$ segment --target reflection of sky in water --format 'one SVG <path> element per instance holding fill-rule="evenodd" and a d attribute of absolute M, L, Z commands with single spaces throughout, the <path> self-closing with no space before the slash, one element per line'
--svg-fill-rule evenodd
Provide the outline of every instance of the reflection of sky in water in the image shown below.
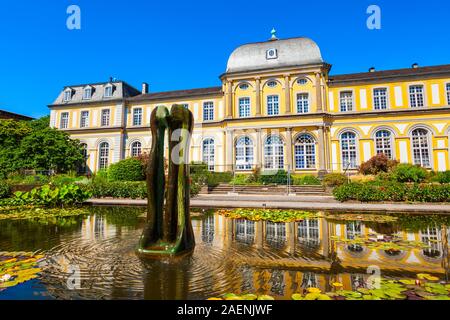
<path fill-rule="evenodd" d="M 429 245 L 429 249 L 404 250 L 399 252 L 382 251 L 359 245 L 338 243 L 331 240 L 332 235 L 347 240 L 374 234 L 375 225 L 354 221 L 328 221 L 324 219 L 308 219 L 295 223 L 277 223 L 227 219 L 221 216 L 213 215 L 192 221 L 197 245 L 193 254 L 176 262 L 160 261 L 150 261 L 144 264 L 137 258 L 134 251 L 144 225 L 144 219 L 135 213 L 127 213 L 128 209 L 122 208 L 109 214 L 107 208 L 88 217 L 80 218 L 67 227 L 32 223 L 28 221 L 0 221 L 0 248 L 10 251 L 28 251 L 43 250 L 47 257 L 42 279 L 0 293 L 0 299 L 20 297 L 35 299 L 48 298 L 47 293 L 59 298 L 135 299 L 203 299 L 229 292 L 265 294 L 287 298 L 299 290 L 310 287 L 318 287 L 325 291 L 331 290 L 330 283 L 342 282 L 345 289 L 353 290 L 365 286 L 368 276 L 367 267 L 375 265 L 380 268 L 383 276 L 402 278 L 415 277 L 415 273 L 432 273 L 445 280 L 448 275 L 448 238 L 449 228 L 433 225 L 416 232 L 409 232 L 395 229 L 395 234 L 404 240 L 421 241 Z M 72 265 L 78 266 L 81 273 L 82 290 L 68 290 L 65 284 Z M 140 208 L 137 213 L 142 214 Z"/>

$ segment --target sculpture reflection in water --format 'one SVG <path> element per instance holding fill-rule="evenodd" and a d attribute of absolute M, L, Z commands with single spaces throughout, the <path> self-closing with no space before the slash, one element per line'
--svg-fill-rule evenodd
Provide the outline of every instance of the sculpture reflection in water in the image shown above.
<path fill-rule="evenodd" d="M 151 117 L 152 144 L 147 171 L 148 201 L 147 216 L 147 225 L 141 237 L 137 251 L 139 256 L 154 258 L 179 255 L 191 252 L 194 248 L 195 242 L 190 216 L 190 201 L 189 170 L 188 159 L 190 138 L 192 133 L 194 120 L 191 112 L 182 105 L 173 105 L 170 112 L 165 106 L 160 106 L 153 110 Z M 169 141 L 169 158 L 167 188 L 164 167 L 164 160 L 165 138 L 166 131 L 168 131 Z"/>

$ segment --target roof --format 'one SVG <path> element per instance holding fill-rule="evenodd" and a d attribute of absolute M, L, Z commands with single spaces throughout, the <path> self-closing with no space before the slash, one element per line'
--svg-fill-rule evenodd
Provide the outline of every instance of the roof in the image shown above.
<path fill-rule="evenodd" d="M 271 40 L 263 42 L 252 43 L 243 45 L 234 50 L 230 56 L 228 61 L 226 73 L 230 73 L 252 71 L 276 68 L 324 63 L 319 47 L 313 40 L 303 37 L 298 38 L 293 38 L 278 40 Z M 269 49 L 275 49 L 276 51 L 272 58 L 268 57 Z"/>
<path fill-rule="evenodd" d="M 410 77 L 420 77 L 446 75 L 450 75 L 450 65 L 439 65 L 437 66 L 433 66 L 401 69 L 380 71 L 369 72 L 349 74 L 337 75 L 330 75 L 329 78 L 330 84 L 346 84 L 356 82 L 374 82 L 390 80 L 396 80 L 401 78 Z"/>
<path fill-rule="evenodd" d="M 140 91 L 135 88 L 127 83 L 123 81 L 113 81 L 109 82 L 90 83 L 66 86 L 62 90 L 52 105 L 70 105 L 89 102 L 91 103 L 95 102 L 99 102 L 117 100 L 123 99 L 135 96 L 140 94 Z M 88 86 L 93 88 L 91 99 L 87 100 L 83 99 L 83 88 L 87 87 Z M 112 97 L 104 97 L 104 87 L 109 84 L 114 86 L 113 94 Z M 68 89 L 72 89 L 72 99 L 69 101 L 64 101 L 64 92 Z"/>
<path fill-rule="evenodd" d="M 3 110 L 0 110 L 0 119 L 6 119 L 23 120 L 33 120 L 34 118 L 22 115 L 7 111 Z"/>
<path fill-rule="evenodd" d="M 203 88 L 183 90 L 160 92 L 144 94 L 132 97 L 127 100 L 132 101 L 146 101 L 167 100 L 172 100 L 190 98 L 194 97 L 207 96 L 215 96 L 223 94 L 222 87 L 210 87 L 208 88 Z"/>

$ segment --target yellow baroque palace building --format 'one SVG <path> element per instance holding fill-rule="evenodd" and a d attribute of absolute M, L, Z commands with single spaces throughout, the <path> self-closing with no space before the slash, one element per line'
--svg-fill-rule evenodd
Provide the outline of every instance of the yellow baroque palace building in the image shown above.
<path fill-rule="evenodd" d="M 139 91 L 123 81 L 66 86 L 50 107 L 51 126 L 68 132 L 72 138 L 79 139 L 86 149 L 86 169 L 94 172 L 122 159 L 149 151 L 151 145 L 150 114 L 157 105 L 183 104 L 193 112 L 195 127 L 191 143 L 190 160 L 206 162 L 212 171 L 249 171 L 258 166 L 265 170 L 284 168 L 299 174 L 306 173 L 319 174 L 357 169 L 360 163 L 381 152 L 403 163 L 415 163 L 436 171 L 449 170 L 450 98 L 450 65 L 420 67 L 416 64 L 407 69 L 377 71 L 372 68 L 369 72 L 339 75 L 330 75 L 331 65 L 323 61 L 318 44 L 307 38 L 278 39 L 274 37 L 268 41 L 248 44 L 238 47 L 229 57 L 226 72 L 220 76 L 222 85 L 218 87 L 150 93 L 146 82 Z"/>

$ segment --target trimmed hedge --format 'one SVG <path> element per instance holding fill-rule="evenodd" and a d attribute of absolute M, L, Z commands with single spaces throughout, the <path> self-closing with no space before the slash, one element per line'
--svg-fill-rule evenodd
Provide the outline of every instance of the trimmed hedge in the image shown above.
<path fill-rule="evenodd" d="M 313 175 L 292 175 L 291 177 L 291 181 L 293 185 L 321 185 L 322 183 L 319 178 Z"/>
<path fill-rule="evenodd" d="M 137 182 L 117 181 L 115 182 L 94 182 L 79 186 L 84 189 L 91 192 L 94 198 L 102 198 L 107 197 L 120 198 L 143 199 L 147 198 L 147 187 L 146 182 L 142 181 Z"/>
<path fill-rule="evenodd" d="M 419 183 L 425 181 L 428 175 L 428 173 L 426 169 L 419 166 L 408 164 L 400 164 L 392 170 L 392 176 L 395 181 L 400 182 L 410 182 Z"/>
<path fill-rule="evenodd" d="M 332 173 L 325 175 L 323 180 L 323 184 L 328 187 L 335 187 L 343 185 L 347 183 L 348 181 L 348 177 L 345 175 L 341 173 Z"/>
<path fill-rule="evenodd" d="M 0 199 L 8 198 L 11 194 L 11 189 L 9 184 L 5 181 L 0 181 Z"/>
<path fill-rule="evenodd" d="M 334 197 L 339 201 L 343 202 L 351 200 L 355 200 L 363 202 L 376 202 L 385 201 L 402 202 L 406 201 L 413 202 L 450 202 L 450 184 L 412 184 L 392 183 L 383 185 L 379 185 L 372 183 L 361 183 L 353 182 L 334 188 L 333 193 Z"/>
<path fill-rule="evenodd" d="M 141 181 L 145 180 L 145 176 L 144 167 L 139 159 L 135 158 L 128 158 L 111 165 L 108 169 L 108 181 Z"/>

